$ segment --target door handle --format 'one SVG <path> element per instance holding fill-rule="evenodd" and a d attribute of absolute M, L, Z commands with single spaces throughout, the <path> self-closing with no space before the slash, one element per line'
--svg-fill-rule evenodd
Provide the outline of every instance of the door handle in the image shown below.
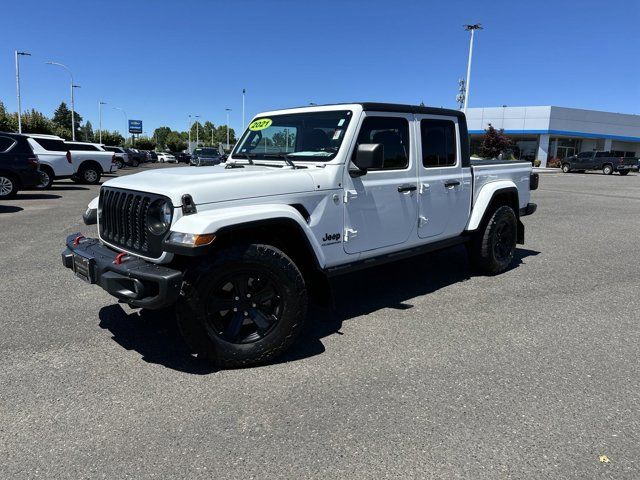
<path fill-rule="evenodd" d="M 452 188 L 460 185 L 460 181 L 456 181 L 458 180 L 454 181 L 449 181 L 444 183 L 444 186 L 447 188 Z"/>
<path fill-rule="evenodd" d="M 407 185 L 402 185 L 398 186 L 397 190 L 401 193 L 410 192 L 417 190 L 417 186 L 415 185 L 405 184 Z"/>

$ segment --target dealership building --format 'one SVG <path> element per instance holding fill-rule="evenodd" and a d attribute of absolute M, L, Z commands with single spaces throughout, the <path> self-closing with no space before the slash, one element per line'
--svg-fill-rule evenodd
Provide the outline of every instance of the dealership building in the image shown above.
<path fill-rule="evenodd" d="M 546 166 L 548 160 L 564 158 L 585 151 L 600 150 L 613 151 L 615 156 L 640 156 L 640 115 L 624 114 L 550 106 L 510 107 L 505 106 L 488 108 L 467 108 L 467 119 L 471 142 L 471 153 L 478 155 L 483 134 L 489 124 L 498 129 L 503 129 L 505 134 L 512 139 L 514 146 L 512 153 L 518 159 L 534 160 L 539 159 L 542 166 Z"/>

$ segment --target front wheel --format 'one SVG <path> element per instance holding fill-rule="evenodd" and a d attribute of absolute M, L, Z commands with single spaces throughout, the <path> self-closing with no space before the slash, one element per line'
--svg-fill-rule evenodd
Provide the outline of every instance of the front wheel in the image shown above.
<path fill-rule="evenodd" d="M 517 216 L 511 207 L 504 205 L 497 208 L 483 228 L 478 230 L 468 246 L 469 254 L 472 265 L 483 273 L 494 275 L 504 272 L 509 266 L 513 260 L 516 246 L 517 234 Z"/>
<path fill-rule="evenodd" d="M 184 296 L 178 305 L 177 312 L 178 325 L 186 342 L 198 356 L 204 358 L 221 367 L 241 367 L 264 363 L 276 357 L 290 347 L 301 331 L 305 320 L 307 308 L 307 293 L 304 280 L 298 268 L 288 256 L 274 246 L 259 244 L 251 244 L 223 249 L 207 262 L 203 262 L 185 275 L 186 281 Z"/>
<path fill-rule="evenodd" d="M 626 176 L 629 172 L 629 170 L 620 170 L 619 173 L 622 176 Z"/>
<path fill-rule="evenodd" d="M 608 164 L 603 166 L 603 174 L 607 175 L 611 175 L 613 172 L 613 167 L 610 165 Z"/>
<path fill-rule="evenodd" d="M 562 165 L 562 169 L 561 167 L 563 173 L 569 173 L 571 170 L 570 165 L 567 163 L 566 163 Z"/>

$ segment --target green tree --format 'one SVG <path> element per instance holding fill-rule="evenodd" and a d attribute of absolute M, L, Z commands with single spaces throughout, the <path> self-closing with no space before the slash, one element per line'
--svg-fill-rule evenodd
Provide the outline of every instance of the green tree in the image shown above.
<path fill-rule="evenodd" d="M 139 137 L 137 138 L 136 138 L 134 146 L 138 149 L 145 150 L 151 150 L 155 149 L 156 145 L 155 141 L 151 138 L 145 137 Z"/>
<path fill-rule="evenodd" d="M 482 138 L 480 149 L 481 156 L 485 158 L 496 158 L 502 153 L 511 148 L 513 144 L 512 140 L 505 135 L 503 129 L 497 130 L 490 124 L 489 124 Z"/>
<path fill-rule="evenodd" d="M 13 132 L 17 131 L 17 115 L 9 113 L 6 108 L 3 102 L 0 102 L 0 131 Z"/>
<path fill-rule="evenodd" d="M 209 146 L 213 146 L 215 142 L 215 126 L 211 121 L 206 121 L 203 126 L 201 137 L 203 140 L 205 145 Z"/>
<path fill-rule="evenodd" d="M 72 119 L 71 110 L 67 106 L 65 102 L 61 102 L 60 106 L 56 109 L 53 116 L 52 121 L 61 131 L 66 131 L 71 132 L 72 128 Z M 79 126 L 81 125 L 83 118 L 78 112 L 74 112 L 75 114 L 75 118 L 76 136 L 80 135 L 79 134 Z"/>
<path fill-rule="evenodd" d="M 111 132 L 107 130 L 102 130 L 102 143 L 109 146 L 120 146 L 124 145 L 125 138 L 118 132 L 116 131 Z"/>
<path fill-rule="evenodd" d="M 83 141 L 88 142 L 94 142 L 95 140 L 95 135 L 90 121 L 87 121 L 84 125 L 79 128 L 81 136 L 80 137 Z"/>
<path fill-rule="evenodd" d="M 226 148 L 227 136 L 227 125 L 222 125 L 217 127 L 215 136 L 217 144 L 223 144 Z M 230 145 L 234 145 L 236 141 L 234 129 L 230 128 L 229 131 L 229 141 Z"/>
<path fill-rule="evenodd" d="M 167 136 L 165 146 L 169 151 L 176 152 L 181 151 L 187 148 L 187 143 L 181 136 L 178 132 L 173 131 Z"/>
<path fill-rule="evenodd" d="M 34 109 L 32 109 L 22 114 L 22 132 L 27 133 L 56 134 L 55 127 L 49 119 L 44 114 Z M 17 113 L 16 116 L 16 125 L 17 123 Z"/>
<path fill-rule="evenodd" d="M 164 127 L 159 127 L 155 129 L 153 133 L 153 137 L 155 140 L 156 145 L 160 148 L 164 148 L 166 145 L 166 140 L 168 136 L 172 131 L 169 127 L 163 126 Z"/>

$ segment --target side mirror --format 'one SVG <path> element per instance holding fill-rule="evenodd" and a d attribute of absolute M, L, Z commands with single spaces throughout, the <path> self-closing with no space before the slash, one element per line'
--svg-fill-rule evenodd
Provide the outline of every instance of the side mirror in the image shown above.
<path fill-rule="evenodd" d="M 382 169 L 384 164 L 384 148 L 383 144 L 359 144 L 357 149 L 356 156 L 353 162 L 362 175 L 371 169 Z"/>

